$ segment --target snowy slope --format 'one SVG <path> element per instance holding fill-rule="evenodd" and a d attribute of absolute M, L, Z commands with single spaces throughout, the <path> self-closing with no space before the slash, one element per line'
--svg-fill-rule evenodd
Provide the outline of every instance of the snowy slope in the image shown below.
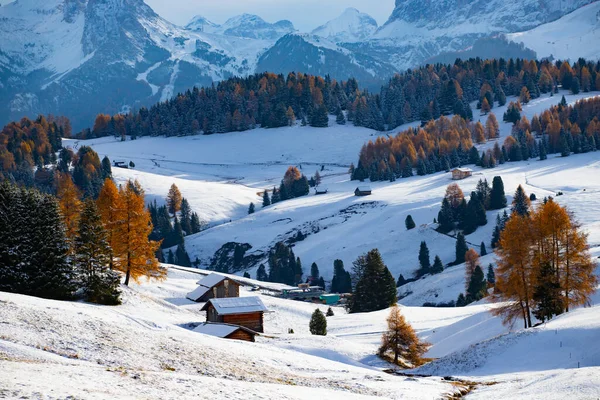
<path fill-rule="evenodd" d="M 135 160 L 136 170 L 113 170 L 118 182 L 134 176 L 142 181 L 150 198 L 164 199 L 171 184 L 176 182 L 195 210 L 215 227 L 186 239 L 186 247 L 193 258 L 198 256 L 206 268 L 217 249 L 227 242 L 249 243 L 252 247 L 248 254 L 262 255 L 278 241 L 288 239 L 300 230 L 308 237 L 295 245 L 294 252 L 301 258 L 305 268 L 316 261 L 325 280 L 331 279 L 334 259 L 342 259 L 348 268 L 357 256 L 373 248 L 378 248 L 394 276 L 412 277 L 418 266 L 417 254 L 420 241 L 427 241 L 432 259 L 438 254 L 446 265 L 454 260 L 454 239 L 434 231 L 433 220 L 437 215 L 446 186 L 451 182 L 448 174 L 437 174 L 372 184 L 373 196 L 358 198 L 352 194 L 358 182 L 350 182 L 346 169 L 356 158 L 363 143 L 381 134 L 364 128 L 332 126 L 326 129 L 295 127 L 182 138 L 146 138 L 123 142 L 108 138 L 82 142 L 95 148 L 101 156 L 107 155 L 112 159 Z M 598 203 L 595 195 L 600 189 L 597 152 L 563 158 L 552 156 L 547 160 L 505 164 L 494 169 L 482 170 L 476 167 L 474 176 L 458 183 L 468 197 L 480 178 L 486 178 L 490 183 L 495 175 L 502 175 L 509 202 L 517 185 L 522 184 L 528 193 L 534 192 L 539 199 L 562 190 L 566 194 L 556 199 L 570 207 L 590 234 L 589 242 L 594 246 L 600 245 L 600 218 L 589 205 Z M 309 178 L 322 166 L 323 185 L 330 189 L 326 195 L 308 196 L 279 203 L 262 209 L 258 192 L 278 185 L 288 165 L 298 165 Z M 440 282 L 430 287 L 406 286 L 401 293 L 412 291 L 404 300 L 405 304 L 420 305 L 426 302 L 446 302 L 454 299 L 462 289 L 462 272 L 454 267 L 429 282 Z M 483 240 L 489 249 L 496 212 L 487 212 L 488 223 L 466 238 L 476 249 Z M 523 114 L 529 118 L 561 100 L 561 95 L 538 98 L 523 106 Z M 403 220 L 411 214 L 419 228 L 406 232 Z M 501 123 L 501 143 L 510 133 L 510 124 Z M 257 206 L 257 213 L 246 216 L 247 207 L 252 200 Z M 594 94 L 566 95 L 568 103 Z M 505 106 L 492 109 L 499 117 L 505 110 Z M 480 146 L 480 151 L 494 145 L 493 141 Z M 74 141 L 66 141 L 65 145 L 74 145 Z M 481 122 L 485 123 L 486 116 L 481 116 Z M 577 181 L 573 176 L 586 178 Z"/>
<path fill-rule="evenodd" d="M 525 46 L 536 51 L 539 57 L 548 57 L 552 56 L 556 59 L 569 59 L 574 61 L 581 57 L 594 60 L 598 58 L 600 50 L 598 43 L 600 23 L 600 2 L 595 2 L 574 11 L 555 21 L 540 26 L 528 31 L 508 34 L 508 38 L 516 42 L 523 42 Z"/>
<path fill-rule="evenodd" d="M 371 36 L 378 28 L 377 22 L 369 15 L 361 12 L 354 8 L 347 8 L 340 16 L 313 30 L 312 34 L 326 38 L 336 42 L 356 42 L 364 40 Z"/>

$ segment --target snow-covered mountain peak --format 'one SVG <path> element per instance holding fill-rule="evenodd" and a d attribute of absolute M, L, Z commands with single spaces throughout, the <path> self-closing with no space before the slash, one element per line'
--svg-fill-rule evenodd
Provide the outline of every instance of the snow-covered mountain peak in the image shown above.
<path fill-rule="evenodd" d="M 378 28 L 377 22 L 370 16 L 354 8 L 347 8 L 340 16 L 313 30 L 312 33 L 318 36 L 324 37 L 336 42 L 356 42 L 364 40 L 371 36 Z"/>
<path fill-rule="evenodd" d="M 229 18 L 222 26 L 214 30 L 214 33 L 230 36 L 244 37 L 253 39 L 276 40 L 287 34 L 296 31 L 293 25 L 290 21 L 284 20 L 273 23 L 269 23 L 265 21 L 259 16 L 251 14 L 243 14 Z"/>
<path fill-rule="evenodd" d="M 214 33 L 221 26 L 209 20 L 205 17 L 201 15 L 195 15 L 190 21 L 185 27 L 185 28 L 189 30 L 201 32 Z"/>

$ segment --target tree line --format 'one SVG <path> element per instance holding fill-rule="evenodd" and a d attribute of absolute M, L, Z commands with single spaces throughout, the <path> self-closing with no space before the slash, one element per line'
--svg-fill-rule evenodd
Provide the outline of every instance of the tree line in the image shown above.
<path fill-rule="evenodd" d="M 113 135 L 118 137 L 163 136 L 181 136 L 242 131 L 258 127 L 271 128 L 291 125 L 300 120 L 301 124 L 322 127 L 328 126 L 328 115 L 335 115 L 337 124 L 345 124 L 347 119 L 355 125 L 380 130 L 391 130 L 405 123 L 419 120 L 426 122 L 444 115 L 455 114 L 469 120 L 473 117 L 468 103 L 477 100 L 482 112 L 487 113 L 497 104 L 504 105 L 508 96 L 520 96 L 524 88 L 529 99 L 554 91 L 559 85 L 574 92 L 600 90 L 598 75 L 600 64 L 580 59 L 572 66 L 568 62 L 543 60 L 501 59 L 483 60 L 476 58 L 467 60 L 456 60 L 454 64 L 431 64 L 397 74 L 376 94 L 361 89 L 354 78 L 339 82 L 331 79 L 299 73 L 291 73 L 286 76 L 269 73 L 256 74 L 243 78 L 231 78 L 210 87 L 194 88 L 150 107 L 112 116 L 99 113 L 92 128 L 78 132 L 77 137 L 85 139 Z"/>

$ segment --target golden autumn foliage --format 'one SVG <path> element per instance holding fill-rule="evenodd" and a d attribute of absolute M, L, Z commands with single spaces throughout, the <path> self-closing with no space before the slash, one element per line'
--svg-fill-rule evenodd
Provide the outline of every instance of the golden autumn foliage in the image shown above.
<path fill-rule="evenodd" d="M 155 255 L 161 243 L 147 239 L 152 231 L 150 212 L 145 208 L 143 191 L 140 191 L 139 183 L 130 181 L 119 189 L 119 199 L 116 218 L 116 225 L 113 251 L 114 255 L 114 267 L 125 274 L 125 285 L 128 285 L 131 277 L 136 283 L 142 277 L 161 279 L 166 278 L 166 271 L 159 266 Z"/>
<path fill-rule="evenodd" d="M 499 124 L 496 117 L 494 113 L 490 113 L 486 122 L 485 127 L 485 136 L 489 139 L 494 139 L 498 137 L 499 135 Z"/>
<path fill-rule="evenodd" d="M 181 209 L 182 195 L 180 191 L 176 185 L 172 184 L 169 190 L 167 197 L 167 207 L 170 213 L 174 215 Z"/>
<path fill-rule="evenodd" d="M 113 264 L 114 253 L 112 249 L 116 246 L 119 209 L 120 203 L 119 190 L 110 178 L 106 178 L 98 197 L 97 201 L 97 205 L 107 236 L 108 243 L 111 248 L 111 257 L 110 264 L 112 270 Z"/>
<path fill-rule="evenodd" d="M 535 306 L 534 295 L 542 268 L 548 268 L 553 274 L 549 279 L 555 283 L 559 293 L 557 301 L 565 313 L 573 306 L 588 304 L 598 282 L 594 272 L 596 266 L 588 251 L 587 235 L 583 232 L 566 209 L 550 199 L 533 211 L 529 217 L 513 213 L 507 223 L 501 235 L 499 246 L 496 252 L 498 256 L 496 274 L 496 289 L 495 299 L 505 303 L 493 312 L 502 316 L 505 322 L 511 322 L 518 318 L 523 318 L 525 328 L 532 326 L 531 312 Z"/>
<path fill-rule="evenodd" d="M 65 225 L 67 238 L 71 240 L 76 236 L 82 204 L 80 199 L 81 195 L 79 190 L 73 182 L 70 175 L 58 172 L 56 176 L 57 195 L 61 212 Z"/>
<path fill-rule="evenodd" d="M 479 264 L 479 255 L 474 249 L 470 248 L 465 254 L 465 289 L 466 291 L 471 281 L 472 276 L 475 269 Z"/>
<path fill-rule="evenodd" d="M 397 305 L 394 305 L 391 309 L 387 320 L 388 330 L 382 334 L 382 343 L 379 351 L 380 357 L 385 357 L 390 353 L 393 357 L 394 364 L 398 364 L 400 357 L 410 362 L 414 366 L 422 365 L 422 356 L 430 346 L 428 343 L 421 342 L 410 324 L 405 319 Z"/>
<path fill-rule="evenodd" d="M 454 209 L 458 208 L 464 199 L 464 194 L 462 190 L 458 184 L 453 183 L 448 186 L 446 190 L 445 197 L 448 201 L 451 207 Z"/>

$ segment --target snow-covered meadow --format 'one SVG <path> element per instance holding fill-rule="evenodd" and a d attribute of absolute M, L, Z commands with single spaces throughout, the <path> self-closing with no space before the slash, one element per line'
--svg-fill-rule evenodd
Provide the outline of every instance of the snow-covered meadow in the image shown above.
<path fill-rule="evenodd" d="M 166 281 L 144 282 L 124 289 L 124 305 L 116 307 L 51 301 L 0 292 L 0 397 L 59 398 L 243 398 L 392 398 L 439 399 L 466 389 L 466 384 L 441 378 L 451 376 L 479 383 L 468 398 L 598 398 L 600 394 L 600 353 L 595 350 L 600 332 L 600 296 L 594 296 L 591 307 L 576 310 L 523 333 L 519 326 L 506 327 L 488 311 L 495 306 L 484 300 L 462 308 L 422 307 L 423 303 L 453 301 L 464 288 L 464 265 L 459 265 L 400 287 L 402 312 L 421 337 L 432 345 L 426 356 L 436 360 L 414 371 L 431 377 L 411 377 L 386 374 L 381 370 L 391 367 L 375 356 L 389 310 L 349 315 L 340 307 L 334 307 L 335 316 L 328 317 L 328 336 L 314 337 L 308 331 L 310 316 L 316 307 L 326 310 L 325 306 L 282 299 L 248 290 L 255 282 L 245 279 L 240 296 L 258 295 L 270 311 L 265 316 L 265 335 L 250 343 L 219 339 L 192 331 L 189 325 L 206 319 L 200 305 L 185 299 L 204 271 L 171 266 Z M 426 240 L 432 258 L 438 254 L 445 264 L 454 261 L 454 238 L 436 233 L 432 224 L 451 176 L 444 173 L 371 184 L 373 195 L 359 198 L 352 195 L 357 183 L 350 181 L 346 168 L 356 160 L 362 144 L 386 133 L 333 124 L 329 129 L 295 127 L 206 136 L 140 139 L 122 142 L 110 137 L 88 141 L 65 140 L 67 146 L 91 145 L 101 156 L 108 155 L 111 160 L 135 161 L 135 169 L 112 169 L 117 182 L 137 178 L 146 190 L 147 199 L 163 202 L 170 185 L 175 182 L 194 209 L 211 227 L 186 239 L 186 249 L 206 267 L 211 256 L 224 243 L 233 241 L 252 244 L 250 252 L 263 251 L 300 230 L 308 236 L 293 247 L 306 269 L 315 261 L 326 280 L 331 279 L 334 259 L 342 259 L 347 269 L 358 255 L 377 247 L 394 276 L 411 277 L 417 268 L 419 243 Z M 572 211 L 588 233 L 593 257 L 600 257 L 600 152 L 505 164 L 494 169 L 474 168 L 474 176 L 458 182 L 467 196 L 481 178 L 502 177 L 509 200 L 519 184 L 539 199 L 563 191 L 556 199 Z M 309 177 L 319 169 L 329 193 L 302 197 L 261 208 L 260 191 L 278 184 L 289 165 L 297 165 Z M 476 250 L 483 240 L 488 248 L 497 212 L 488 212 L 488 223 L 466 238 Z M 524 106 L 523 114 L 529 118 L 561 100 L 561 95 L 536 99 Z M 407 232 L 403 222 L 410 213 L 418 227 Z M 501 142 L 510 132 L 510 125 L 501 123 Z M 495 262 L 493 253 L 481 258 L 483 266 Z M 258 205 L 256 214 L 246 215 L 250 201 Z M 591 94 L 565 95 L 569 103 Z M 501 121 L 505 106 L 492 109 Z"/>

